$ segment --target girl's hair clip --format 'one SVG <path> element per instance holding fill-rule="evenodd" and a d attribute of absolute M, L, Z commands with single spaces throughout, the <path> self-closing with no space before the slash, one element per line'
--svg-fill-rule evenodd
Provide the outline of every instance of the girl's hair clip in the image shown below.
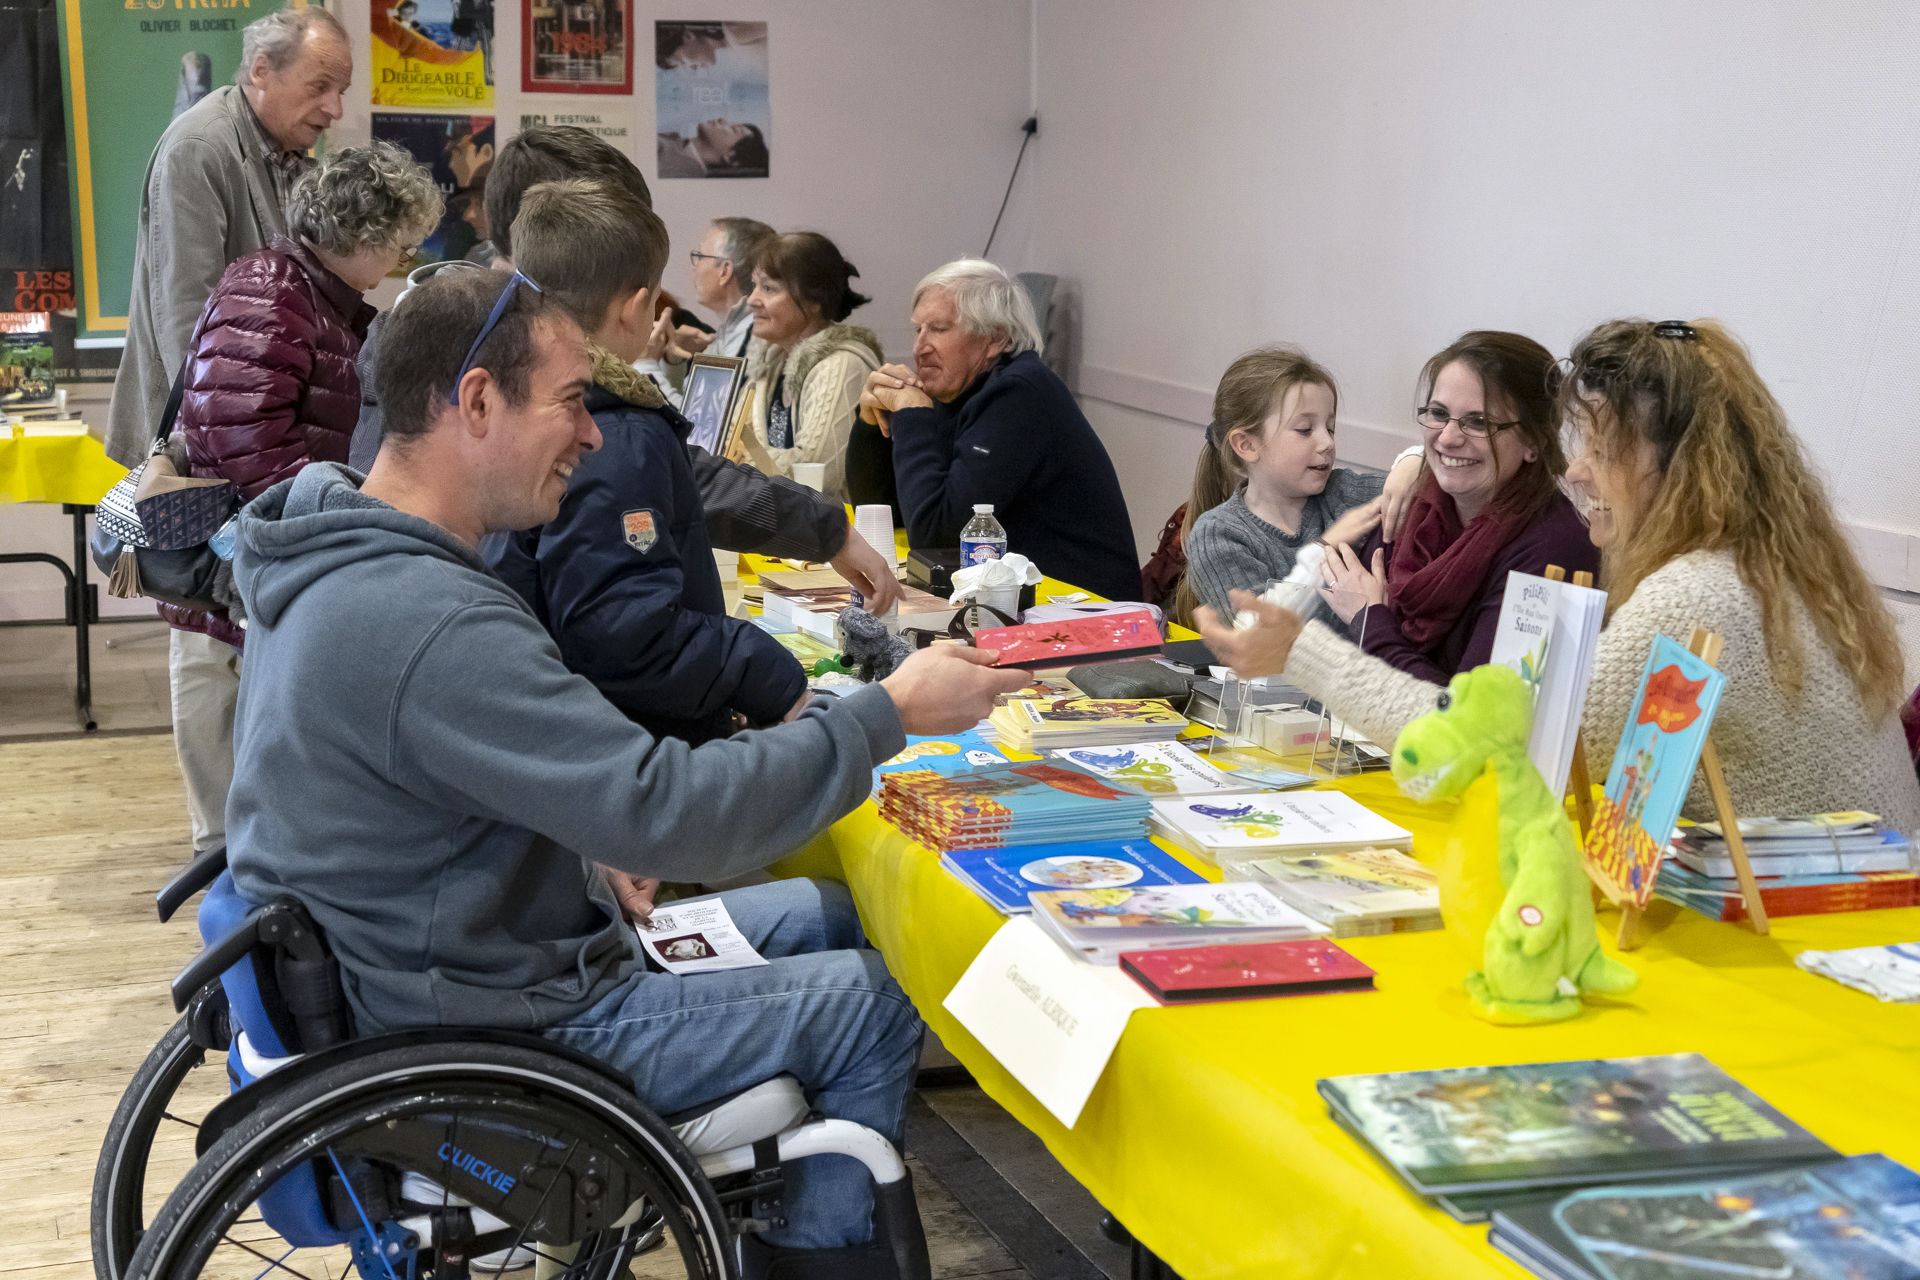
<path fill-rule="evenodd" d="M 1657 337 L 1688 341 L 1697 341 L 1699 337 L 1698 331 L 1690 324 L 1680 321 L 1664 321 L 1654 324 L 1653 334 Z"/>

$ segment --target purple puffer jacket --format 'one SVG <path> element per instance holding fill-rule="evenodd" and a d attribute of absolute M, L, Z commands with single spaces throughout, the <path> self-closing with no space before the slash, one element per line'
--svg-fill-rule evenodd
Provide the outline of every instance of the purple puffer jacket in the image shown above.
<path fill-rule="evenodd" d="M 196 328 L 176 429 L 184 434 L 193 476 L 230 479 L 244 503 L 312 461 L 345 462 L 361 405 L 355 360 L 375 309 L 364 303 L 358 290 L 327 269 L 310 249 L 281 233 L 265 248 L 231 263 L 209 299 Z M 202 613 L 161 604 L 160 615 L 172 624 L 240 647 L 245 632 L 222 613 Z"/>

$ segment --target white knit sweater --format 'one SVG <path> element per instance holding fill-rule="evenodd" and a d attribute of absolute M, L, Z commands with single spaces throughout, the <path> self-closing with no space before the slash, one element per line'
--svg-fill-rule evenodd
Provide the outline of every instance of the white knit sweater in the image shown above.
<path fill-rule="evenodd" d="M 1774 681 L 1764 646 L 1759 602 L 1739 578 L 1732 552 L 1693 552 L 1651 573 L 1614 615 L 1599 639 L 1582 729 L 1593 781 L 1603 783 L 1655 635 L 1664 634 L 1684 644 L 1696 625 L 1720 633 L 1726 642 L 1717 665 L 1727 681 L 1710 731 L 1737 811 L 1744 815 L 1782 815 L 1849 809 L 1868 809 L 1905 833 L 1920 832 L 1920 794 L 1897 714 L 1872 722 L 1847 675 L 1817 634 L 1804 607 L 1795 602 L 1792 622 L 1806 658 L 1801 693 L 1796 696 Z M 1407 723 L 1434 706 L 1438 688 L 1375 659 L 1319 623 L 1309 623 L 1291 650 L 1286 676 L 1383 746 L 1392 743 Z M 1703 777 L 1697 773 L 1683 813 L 1693 820 L 1715 817 Z"/>

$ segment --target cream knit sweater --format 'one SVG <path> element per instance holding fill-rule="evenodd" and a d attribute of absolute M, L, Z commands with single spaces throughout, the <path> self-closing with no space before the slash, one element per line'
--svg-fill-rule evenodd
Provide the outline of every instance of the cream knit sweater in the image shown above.
<path fill-rule="evenodd" d="M 1744 815 L 1782 815 L 1849 809 L 1867 809 L 1905 833 L 1920 833 L 1920 794 L 1897 714 L 1871 722 L 1851 681 L 1819 638 L 1805 609 L 1796 602 L 1792 620 L 1806 659 L 1801 692 L 1797 697 L 1774 681 L 1764 648 L 1759 603 L 1739 578 L 1732 552 L 1695 552 L 1678 558 L 1646 577 L 1600 634 L 1582 729 L 1594 782 L 1605 779 L 1654 636 L 1662 633 L 1684 644 L 1695 626 L 1704 626 L 1726 638 L 1718 666 L 1727 681 L 1710 731 L 1737 811 Z M 1292 648 L 1286 677 L 1383 746 L 1392 743 L 1407 723 L 1434 706 L 1438 688 L 1373 658 L 1320 623 L 1309 623 Z M 1683 813 L 1696 821 L 1715 817 L 1704 781 L 1697 773 Z"/>

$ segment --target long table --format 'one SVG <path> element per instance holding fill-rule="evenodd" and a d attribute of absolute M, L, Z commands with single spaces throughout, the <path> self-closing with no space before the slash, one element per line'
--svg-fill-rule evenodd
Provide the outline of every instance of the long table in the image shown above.
<path fill-rule="evenodd" d="M 1486 1245 L 1486 1228 L 1460 1224 L 1410 1195 L 1329 1118 L 1313 1084 L 1320 1077 L 1354 1073 L 1699 1051 L 1845 1154 L 1878 1151 L 1920 1167 L 1920 1006 L 1889 1005 L 1793 967 L 1795 953 L 1920 939 L 1920 909 L 1777 919 L 1769 937 L 1658 902 L 1649 911 L 1646 943 L 1624 957 L 1644 979 L 1632 996 L 1563 1023 L 1527 1028 L 1497 1028 L 1472 1017 L 1459 984 L 1471 961 L 1446 931 L 1343 940 L 1341 945 L 1378 971 L 1377 991 L 1138 1011 L 1074 1128 L 1063 1127 L 942 1008 L 943 1000 L 1003 918 L 939 866 L 938 856 L 882 822 L 870 801 L 773 870 L 842 880 L 850 886 L 870 937 L 927 1022 L 992 1097 L 1042 1139 L 1063 1167 L 1185 1280 L 1219 1277 L 1518 1277 L 1527 1274 Z M 1400 796 L 1388 776 L 1371 774 L 1328 784 L 1415 833 L 1415 857 L 1438 863 L 1455 805 L 1419 805 Z"/>

